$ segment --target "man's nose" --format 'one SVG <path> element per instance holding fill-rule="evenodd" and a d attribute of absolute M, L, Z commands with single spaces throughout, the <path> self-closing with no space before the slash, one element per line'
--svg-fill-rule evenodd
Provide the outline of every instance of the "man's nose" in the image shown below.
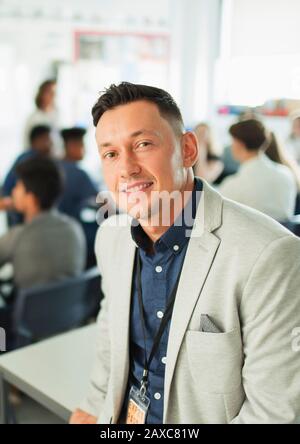
<path fill-rule="evenodd" d="M 134 156 L 130 155 L 124 155 L 120 163 L 120 175 L 123 179 L 126 178 L 139 174 L 141 172 L 141 168 Z"/>

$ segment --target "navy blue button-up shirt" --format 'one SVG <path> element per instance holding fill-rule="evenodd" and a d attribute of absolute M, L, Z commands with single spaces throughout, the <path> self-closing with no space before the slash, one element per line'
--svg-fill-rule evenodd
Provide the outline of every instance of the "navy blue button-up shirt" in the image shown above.
<path fill-rule="evenodd" d="M 189 240 L 189 236 L 194 220 L 202 189 L 202 183 L 199 179 L 195 179 L 194 191 L 183 211 L 173 224 L 154 245 L 151 254 L 149 250 L 150 240 L 140 225 L 132 226 L 132 237 L 138 247 L 137 254 L 140 254 L 141 264 L 141 279 L 146 328 L 146 351 L 148 359 L 153 346 L 153 342 L 168 303 L 168 299 L 176 282 L 178 275 L 181 271 Z M 144 368 L 145 346 L 138 301 L 137 286 L 137 275 L 135 266 L 132 288 L 131 317 L 130 326 L 130 375 L 122 413 L 123 418 L 126 414 L 130 389 L 133 384 L 139 388 Z M 147 424 L 158 424 L 163 422 L 164 384 L 165 367 L 167 359 L 167 350 L 170 322 L 169 322 L 161 339 L 159 348 L 150 365 L 147 395 L 150 399 L 150 405 L 146 420 Z M 178 224 L 179 219 L 184 223 Z"/>

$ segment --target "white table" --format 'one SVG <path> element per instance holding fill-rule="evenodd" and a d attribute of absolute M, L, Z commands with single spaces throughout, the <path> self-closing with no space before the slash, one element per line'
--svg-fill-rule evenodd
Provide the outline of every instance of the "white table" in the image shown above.
<path fill-rule="evenodd" d="M 0 355 L 0 398 L 2 398 L 2 407 L 0 401 L 0 423 L 7 423 L 7 410 L 5 406 L 5 395 L 8 383 L 12 384 L 67 422 L 72 411 L 76 408 L 84 396 L 87 390 L 93 358 L 96 330 L 95 324 L 92 324 L 54 337 L 12 352 Z"/>

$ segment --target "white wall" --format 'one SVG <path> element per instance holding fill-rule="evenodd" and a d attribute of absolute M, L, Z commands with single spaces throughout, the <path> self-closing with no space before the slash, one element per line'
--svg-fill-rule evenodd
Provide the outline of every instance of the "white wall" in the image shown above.
<path fill-rule="evenodd" d="M 300 29 L 299 25 L 300 9 L 300 0 L 231 0 L 233 3 L 232 9 L 233 13 L 231 35 L 231 54 L 233 57 L 240 56 L 270 56 L 278 54 L 299 54 L 300 44 Z"/>
<path fill-rule="evenodd" d="M 171 24 L 172 46 L 171 69 L 170 88 L 180 104 L 186 124 L 190 126 L 201 120 L 208 119 L 213 115 L 213 100 L 214 72 L 215 62 L 219 52 L 219 38 L 221 10 L 221 0 L 173 0 L 174 6 L 171 13 Z"/>
<path fill-rule="evenodd" d="M 33 100 L 38 84 L 46 78 L 55 75 L 59 66 L 70 67 L 74 66 L 75 44 L 74 35 L 75 31 L 136 32 L 168 34 L 169 0 L 140 1 L 136 0 L 87 0 L 83 2 L 78 0 L 21 0 L 1 0 L 0 5 L 0 162 L 0 183 L 16 156 L 23 148 L 23 129 L 26 118 L 33 108 Z M 72 97 L 66 96 L 60 89 L 60 97 L 62 101 L 70 100 L 71 106 L 81 100 L 86 107 L 91 107 L 84 99 L 87 89 L 85 84 L 90 80 L 95 81 L 95 77 L 98 71 L 90 71 L 80 66 L 74 74 L 75 78 L 83 74 L 87 76 L 87 82 L 81 82 L 82 94 L 76 88 Z M 78 123 L 77 116 L 69 116 L 67 112 L 62 121 L 62 125 Z M 94 101 L 102 84 L 99 77 L 99 86 L 95 87 Z"/>
<path fill-rule="evenodd" d="M 300 29 L 299 25 L 300 9 L 300 0 L 223 0 L 224 7 L 223 14 L 223 22 L 221 54 L 217 67 L 217 78 L 215 96 L 218 103 L 240 104 L 254 106 L 263 104 L 266 100 L 281 98 L 299 99 L 300 95 Z"/>

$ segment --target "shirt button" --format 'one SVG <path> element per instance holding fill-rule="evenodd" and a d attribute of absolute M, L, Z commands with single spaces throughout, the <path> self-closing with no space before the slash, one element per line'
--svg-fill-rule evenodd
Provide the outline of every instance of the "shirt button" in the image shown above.
<path fill-rule="evenodd" d="M 156 265 L 155 270 L 157 273 L 161 273 L 162 271 L 162 267 L 161 266 L 157 266 Z"/>
<path fill-rule="evenodd" d="M 167 358 L 165 357 L 163 357 L 161 361 L 162 361 L 163 364 L 166 364 Z"/>
<path fill-rule="evenodd" d="M 165 314 L 161 311 L 158 311 L 157 313 L 157 317 L 160 319 L 162 319 L 164 315 Z"/>
<path fill-rule="evenodd" d="M 178 245 L 174 245 L 173 248 L 174 251 L 178 251 L 179 250 L 179 246 Z"/>
<path fill-rule="evenodd" d="M 161 394 L 157 392 L 157 393 L 154 394 L 154 398 L 157 400 L 160 400 L 161 398 Z"/>

